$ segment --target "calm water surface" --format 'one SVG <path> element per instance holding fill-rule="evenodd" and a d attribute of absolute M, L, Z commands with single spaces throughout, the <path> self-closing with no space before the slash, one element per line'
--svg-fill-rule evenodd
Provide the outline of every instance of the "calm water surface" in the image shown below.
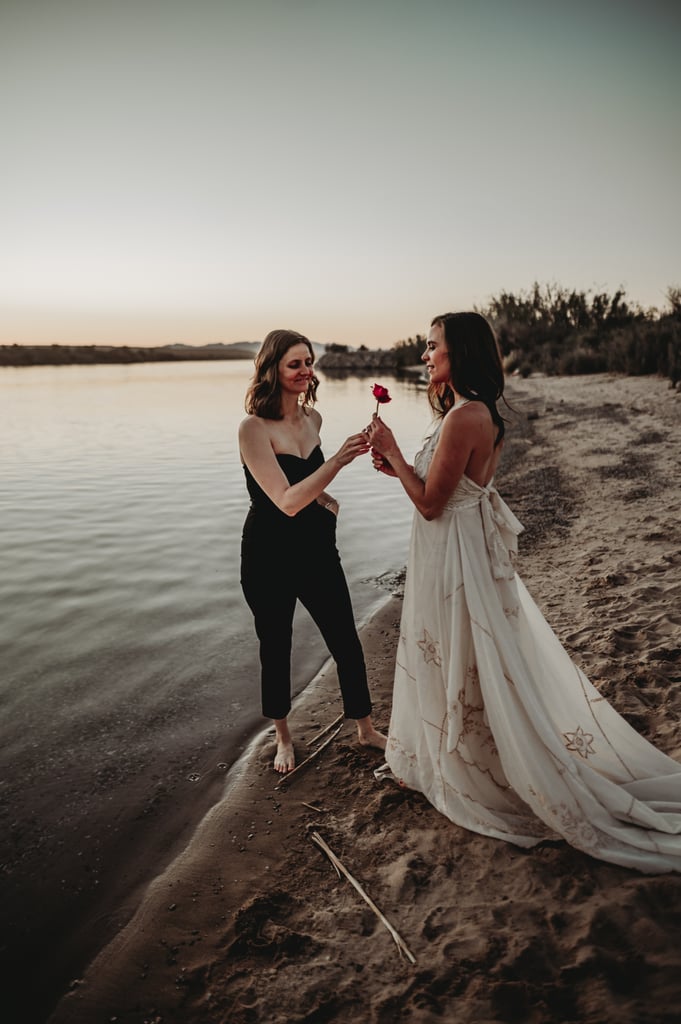
<path fill-rule="evenodd" d="M 3 858 L 17 894 L 23 891 L 22 922 L 54 902 L 54 877 L 39 866 L 48 864 L 58 874 L 68 912 L 91 907 L 99 884 L 110 894 L 137 879 L 111 871 L 112 850 L 154 839 L 170 850 L 173 830 L 188 824 L 217 797 L 226 769 L 260 725 L 257 647 L 250 615 L 239 588 L 239 543 L 248 502 L 235 439 L 252 362 L 0 369 L 1 418 L 0 573 L 1 723 Z M 388 594 L 375 578 L 405 564 L 412 511 L 398 484 L 375 473 L 368 457 L 343 470 L 329 489 L 341 501 L 338 541 L 359 622 Z M 320 371 L 319 408 L 324 418 L 322 445 L 327 456 L 368 421 L 375 407 L 368 378 L 329 379 Z M 390 387 L 394 402 L 382 410 L 410 457 L 418 448 L 429 421 L 426 394 L 410 382 L 381 378 Z M 294 668 L 296 693 L 315 674 L 327 655 L 313 625 L 302 608 L 296 618 Z"/>
<path fill-rule="evenodd" d="M 251 705 L 257 679 L 257 657 L 251 619 L 238 584 L 239 539 L 248 503 L 235 439 L 251 362 L 40 368 L 1 371 L 3 442 L 0 450 L 2 549 L 0 592 L 4 662 L 2 697 L 6 709 L 19 720 L 28 716 L 33 726 L 57 712 L 66 724 L 155 689 L 160 703 L 167 688 L 188 683 L 220 666 L 222 712 Z M 374 473 L 367 457 L 344 470 L 330 488 L 340 500 L 339 545 L 360 621 L 382 595 L 373 578 L 404 564 L 411 510 L 396 484 Z M 365 425 L 374 407 L 368 379 L 327 380 L 322 377 L 319 407 L 325 419 L 321 442 L 329 456 L 349 433 Z M 424 394 L 406 382 L 390 381 L 394 402 L 383 410 L 412 454 L 428 424 Z M 298 621 L 301 651 L 315 667 L 323 649 L 302 609 Z"/>

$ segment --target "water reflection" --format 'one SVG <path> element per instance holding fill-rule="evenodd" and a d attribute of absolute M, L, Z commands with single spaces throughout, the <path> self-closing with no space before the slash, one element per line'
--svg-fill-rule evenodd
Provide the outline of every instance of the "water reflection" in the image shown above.
<path fill-rule="evenodd" d="M 0 375 L 4 420 L 0 463 L 4 484 L 0 500 L 4 565 L 0 580 L 1 634 L 6 669 L 0 685 L 10 715 L 3 722 L 4 735 L 15 747 L 25 714 L 38 734 L 64 699 L 64 678 L 75 699 L 84 692 L 79 680 L 84 672 L 92 696 L 115 693 L 124 668 L 141 691 L 166 690 L 190 671 L 218 706 L 236 698 L 244 709 L 238 724 L 257 718 L 257 658 L 251 620 L 238 586 L 239 537 L 248 502 L 235 439 L 252 362 L 5 368 Z M 341 503 L 338 538 L 358 617 L 363 619 L 381 595 L 373 578 L 405 563 L 411 510 L 397 483 L 376 474 L 366 458 L 343 470 L 331 488 Z M 319 407 L 323 415 L 322 444 L 327 455 L 368 422 L 375 407 L 369 375 L 333 377 L 320 370 Z M 381 412 L 396 430 L 408 455 L 415 452 L 428 421 L 427 403 L 421 389 L 410 380 L 383 375 L 395 400 Z M 296 677 L 301 686 L 326 654 L 303 612 L 297 621 Z M 139 652 L 131 670 L 130 651 Z"/>

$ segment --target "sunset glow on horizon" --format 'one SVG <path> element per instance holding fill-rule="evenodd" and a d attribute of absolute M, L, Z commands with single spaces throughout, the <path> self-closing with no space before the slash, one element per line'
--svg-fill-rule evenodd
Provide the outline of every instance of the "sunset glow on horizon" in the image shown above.
<path fill-rule="evenodd" d="M 681 285 L 681 200 L 678 188 L 681 12 L 657 0 L 582 0 L 563 6 L 532 0 L 467 2 L 387 0 L 194 0 L 140 0 L 134 5 L 66 0 L 4 0 L 0 7 L 0 78 L 3 109 L 4 185 L 0 199 L 0 344 L 201 344 L 261 339 L 272 327 L 291 327 L 318 341 L 385 347 L 424 330 L 433 314 L 482 305 L 501 291 L 527 291 L 535 280 L 583 290 L 625 290 L 630 301 L 663 309 L 667 287 Z"/>

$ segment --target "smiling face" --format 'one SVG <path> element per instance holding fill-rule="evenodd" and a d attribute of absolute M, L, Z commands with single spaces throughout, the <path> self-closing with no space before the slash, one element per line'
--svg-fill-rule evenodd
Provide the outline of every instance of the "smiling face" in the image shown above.
<path fill-rule="evenodd" d="M 313 368 L 314 358 L 307 343 L 301 342 L 291 346 L 279 361 L 277 369 L 279 385 L 282 391 L 302 395 L 306 394 L 309 386 L 314 376 Z"/>
<path fill-rule="evenodd" d="M 444 327 L 440 324 L 435 324 L 430 328 L 426 344 L 426 348 L 421 358 L 425 362 L 430 384 L 444 384 L 451 383 L 451 369 L 449 356 L 445 338 Z"/>

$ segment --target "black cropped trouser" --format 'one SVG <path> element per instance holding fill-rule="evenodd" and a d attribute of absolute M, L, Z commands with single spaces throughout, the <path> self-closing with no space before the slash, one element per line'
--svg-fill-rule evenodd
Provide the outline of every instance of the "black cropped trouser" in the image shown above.
<path fill-rule="evenodd" d="M 274 719 L 286 718 L 291 708 L 291 659 L 293 624 L 296 601 L 300 600 L 318 627 L 336 665 L 343 702 L 345 718 L 362 719 L 371 713 L 371 707 L 364 656 L 355 624 L 349 591 L 336 546 L 320 559 L 318 550 L 304 557 L 307 564 L 275 569 L 271 561 L 266 564 L 249 558 L 242 559 L 242 590 L 254 616 L 260 651 L 262 707 L 263 716 Z"/>

